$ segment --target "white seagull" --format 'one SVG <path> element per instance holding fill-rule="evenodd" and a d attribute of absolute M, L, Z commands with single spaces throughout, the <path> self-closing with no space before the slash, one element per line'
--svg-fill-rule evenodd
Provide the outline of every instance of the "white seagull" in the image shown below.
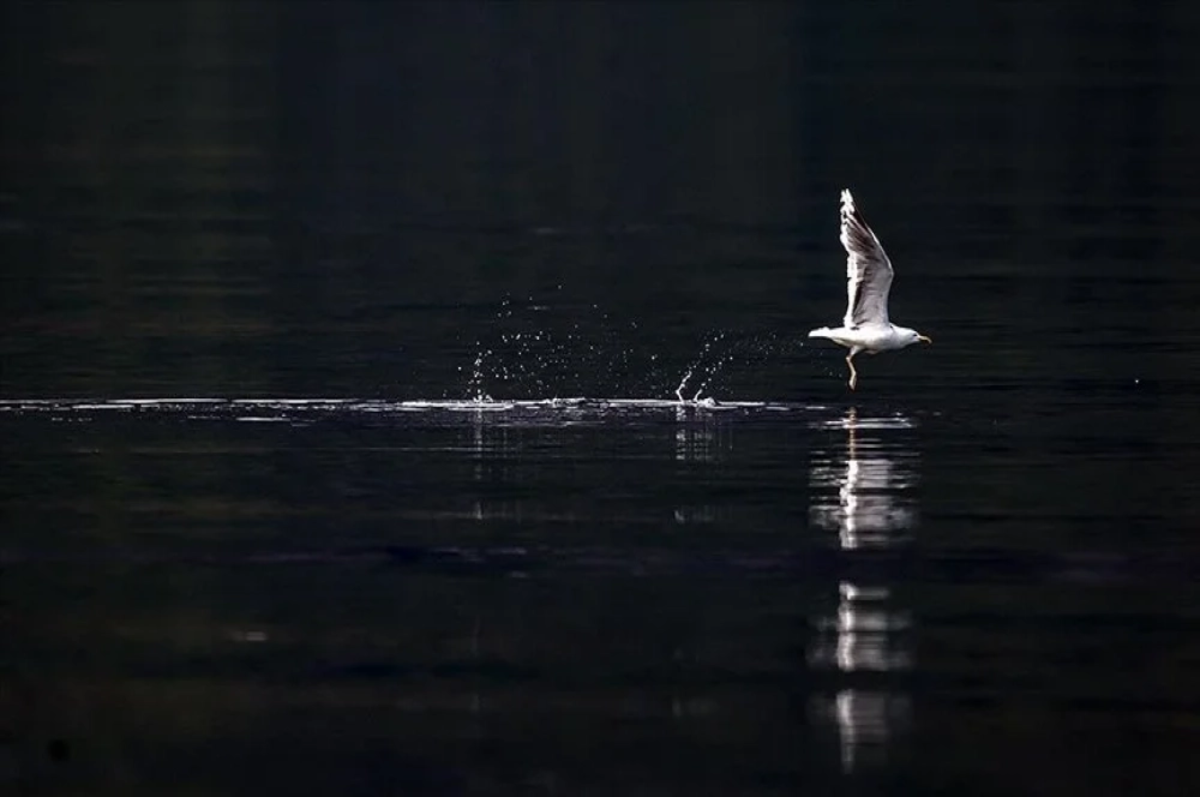
<path fill-rule="evenodd" d="M 848 303 L 842 326 L 835 328 L 824 327 L 810 331 L 808 337 L 829 339 L 851 350 L 845 358 L 850 370 L 849 388 L 855 390 L 857 383 L 857 373 L 852 359 L 862 351 L 874 354 L 883 351 L 902 349 L 916 342 L 933 343 L 930 338 L 912 329 L 891 324 L 888 317 L 888 299 L 894 273 L 891 263 L 878 239 L 868 226 L 856 206 L 850 191 L 846 189 L 841 192 L 841 225 L 840 240 L 848 255 L 847 264 Z"/>

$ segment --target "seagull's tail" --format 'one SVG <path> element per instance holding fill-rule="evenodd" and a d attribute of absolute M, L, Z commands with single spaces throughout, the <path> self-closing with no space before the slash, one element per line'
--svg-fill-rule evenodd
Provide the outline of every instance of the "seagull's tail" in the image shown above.
<path fill-rule="evenodd" d="M 831 334 L 833 330 L 827 327 L 821 327 L 823 328 L 813 329 L 808 334 L 808 338 L 819 338 L 832 339 Z"/>

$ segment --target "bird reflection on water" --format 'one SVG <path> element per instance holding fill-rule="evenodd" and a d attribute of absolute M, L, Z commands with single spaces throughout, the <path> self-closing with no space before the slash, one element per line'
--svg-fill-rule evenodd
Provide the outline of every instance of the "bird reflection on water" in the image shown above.
<path fill-rule="evenodd" d="M 902 417 L 859 419 L 857 409 L 852 407 L 844 418 L 816 425 L 822 431 L 845 430 L 844 451 L 816 458 L 810 476 L 813 499 L 809 514 L 814 526 L 838 533 L 838 546 L 852 558 L 890 549 L 902 544 L 918 519 L 912 491 L 916 483 L 916 456 L 891 439 L 914 424 Z M 911 614 L 899 607 L 885 578 L 847 578 L 839 582 L 836 608 L 813 619 L 818 632 L 807 654 L 810 665 L 816 668 L 848 674 L 857 672 L 894 673 L 912 669 L 913 653 L 908 632 L 912 624 Z M 843 770 L 849 773 L 868 761 L 885 759 L 889 742 L 911 722 L 910 697 L 884 680 L 864 689 L 849 685 L 813 699 L 813 714 L 837 726 Z"/>

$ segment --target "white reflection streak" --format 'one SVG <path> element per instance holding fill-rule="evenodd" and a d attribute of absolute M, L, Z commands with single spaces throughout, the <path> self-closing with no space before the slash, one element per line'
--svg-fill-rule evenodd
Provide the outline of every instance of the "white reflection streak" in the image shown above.
<path fill-rule="evenodd" d="M 483 411 L 478 409 L 473 412 L 472 423 L 472 451 L 474 462 L 473 474 L 475 483 L 481 483 L 484 479 L 484 470 L 485 448 L 483 425 L 484 425 Z M 485 517 L 481 498 L 477 495 L 474 500 L 472 514 L 475 521 L 482 521 Z"/>
<path fill-rule="evenodd" d="M 731 445 L 727 434 L 721 434 L 722 430 L 711 414 L 694 408 L 680 405 L 674 408 L 676 425 L 675 434 L 675 459 L 679 462 L 700 462 L 707 463 L 717 461 L 720 450 Z M 673 514 L 677 524 L 713 522 L 716 518 L 716 508 L 710 504 L 696 504 L 676 507 Z"/>
<path fill-rule="evenodd" d="M 521 499 L 484 498 L 482 494 L 488 492 L 487 485 L 506 482 L 510 475 L 510 467 L 506 457 L 512 446 L 509 427 L 496 421 L 495 415 L 481 407 L 471 411 L 471 422 L 469 446 L 473 463 L 472 472 L 473 480 L 476 484 L 476 493 L 470 503 L 469 514 L 476 521 L 499 519 L 521 519 L 524 507 Z"/>
<path fill-rule="evenodd" d="M 687 407 L 679 406 L 675 408 L 676 431 L 675 436 L 675 456 L 678 461 L 692 461 L 709 462 L 715 460 L 716 439 L 715 424 L 710 416 L 701 414 Z"/>
<path fill-rule="evenodd" d="M 841 761 L 843 771 L 848 773 L 854 771 L 864 750 L 871 749 L 881 752 L 897 726 L 907 725 L 911 715 L 911 706 L 909 697 L 876 690 L 846 689 L 837 693 L 834 702 L 835 719 L 839 729 Z"/>
<path fill-rule="evenodd" d="M 907 469 L 885 456 L 878 446 L 868 446 L 865 454 L 859 451 L 857 414 L 853 407 L 841 424 L 847 431 L 846 457 L 843 469 L 832 462 L 813 468 L 813 483 L 818 488 L 838 483 L 838 503 L 814 503 L 812 515 L 817 526 L 837 530 L 842 548 L 847 550 L 868 547 L 892 547 L 899 536 L 898 532 L 914 525 L 914 513 L 908 506 L 898 503 L 897 497 L 913 485 Z"/>
<path fill-rule="evenodd" d="M 907 458 L 891 459 L 877 442 L 859 443 L 860 422 L 853 407 L 840 425 L 847 432 L 844 467 L 839 467 L 834 457 L 818 460 L 812 470 L 813 495 L 830 495 L 832 486 L 837 485 L 837 502 L 815 500 L 810 514 L 816 526 L 838 532 L 839 546 L 845 551 L 894 547 L 913 524 L 916 516 L 906 492 L 915 484 Z M 905 632 L 912 623 L 910 613 L 895 609 L 890 588 L 882 584 L 863 584 L 845 580 L 840 583 L 836 614 L 817 618 L 819 632 L 807 658 L 812 666 L 834 668 L 842 672 L 870 671 L 882 673 L 912 668 L 912 656 Z M 879 688 L 868 690 L 849 688 L 838 691 L 832 699 L 817 700 L 817 709 L 838 728 L 843 770 L 850 773 L 860 762 L 862 751 L 868 749 L 881 754 L 899 724 L 906 724 L 910 713 L 909 698 Z M 908 423 L 902 419 L 893 425 L 902 429 Z"/>

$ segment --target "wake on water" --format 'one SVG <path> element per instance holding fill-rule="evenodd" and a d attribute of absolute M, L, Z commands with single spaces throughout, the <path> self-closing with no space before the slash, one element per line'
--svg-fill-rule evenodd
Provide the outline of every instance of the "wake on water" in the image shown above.
<path fill-rule="evenodd" d="M 635 321 L 619 323 L 593 305 L 588 312 L 571 308 L 571 319 L 563 324 L 564 332 L 546 329 L 545 305 L 529 304 L 528 311 L 537 311 L 539 317 L 523 324 L 519 309 L 506 300 L 496 314 L 497 330 L 490 341 L 475 339 L 471 364 L 458 368 L 467 378 L 467 398 L 484 401 L 504 396 L 674 396 L 676 404 L 714 404 L 713 391 L 722 387 L 738 370 L 768 366 L 771 358 L 790 340 L 774 333 L 735 334 L 721 329 L 706 334 L 695 357 L 681 361 L 658 350 L 661 338 L 653 338 Z"/>
<path fill-rule="evenodd" d="M 471 361 L 458 369 L 467 378 L 462 397 L 421 398 L 411 399 L 293 397 L 56 399 L 0 400 L 0 413 L 34 413 L 67 414 L 75 418 L 96 413 L 180 413 L 189 417 L 221 417 L 247 421 L 279 421 L 325 413 L 570 413 L 598 414 L 652 412 L 683 407 L 702 411 L 815 409 L 815 405 L 781 401 L 719 400 L 713 395 L 738 368 L 757 369 L 769 365 L 773 355 L 803 343 L 775 333 L 738 334 L 723 330 L 706 333 L 695 357 L 681 362 L 654 350 L 661 339 L 651 337 L 634 321 L 618 324 L 593 304 L 591 316 L 569 307 L 571 318 L 564 331 L 552 332 L 547 327 L 546 305 L 530 303 L 525 309 L 538 317 L 522 319 L 520 309 L 507 299 L 496 312 L 497 330 L 491 341 L 475 340 Z"/>

